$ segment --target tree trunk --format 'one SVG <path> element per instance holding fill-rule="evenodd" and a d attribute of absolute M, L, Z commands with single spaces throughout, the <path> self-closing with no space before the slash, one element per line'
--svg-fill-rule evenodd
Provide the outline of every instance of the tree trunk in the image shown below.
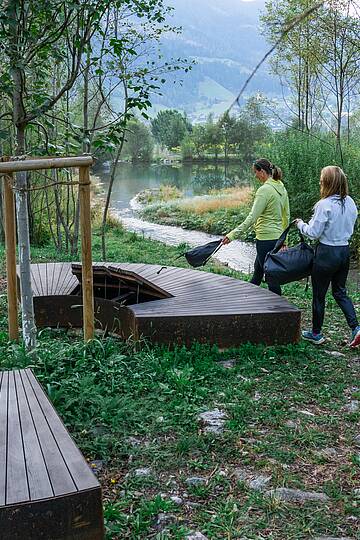
<path fill-rule="evenodd" d="M 33 302 L 33 295 L 31 283 L 31 265 L 30 242 L 28 212 L 27 181 L 27 176 L 26 172 L 20 172 L 16 174 L 16 202 L 18 235 L 18 246 L 20 277 L 20 287 L 22 318 L 22 327 L 24 343 L 27 350 L 33 350 L 36 346 L 36 329 Z M 18 126 L 17 131 L 17 144 L 18 142 L 17 154 L 23 155 L 25 144 L 25 131 L 24 126 Z"/>
<path fill-rule="evenodd" d="M 102 256 L 104 262 L 106 259 L 106 224 L 109 206 L 111 197 L 112 189 L 115 177 L 116 170 L 123 146 L 124 142 L 124 136 L 123 136 L 120 144 L 117 150 L 116 156 L 114 158 L 112 162 L 110 180 L 106 198 L 104 210 L 103 214 L 101 230 L 102 250 Z"/>
<path fill-rule="evenodd" d="M 36 346 L 36 329 L 33 302 L 33 294 L 31 284 L 31 271 L 30 267 L 31 263 L 28 204 L 27 179 L 27 172 L 20 172 L 16 174 L 16 203 L 18 234 L 18 246 L 20 277 L 20 284 L 23 339 L 27 350 L 33 350 Z M 20 156 L 25 153 L 25 126 L 21 121 L 23 117 L 22 96 L 22 82 L 20 70 L 15 67 L 12 72 L 14 85 L 13 98 L 13 107 L 14 123 L 16 127 L 16 155 Z"/>

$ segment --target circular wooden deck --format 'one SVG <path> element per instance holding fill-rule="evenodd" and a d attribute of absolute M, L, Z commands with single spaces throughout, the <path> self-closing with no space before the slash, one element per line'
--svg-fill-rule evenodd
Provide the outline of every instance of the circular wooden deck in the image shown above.
<path fill-rule="evenodd" d="M 131 337 L 138 339 L 143 336 L 157 343 L 190 345 L 194 341 L 214 343 L 223 348 L 233 347 L 245 342 L 273 344 L 282 344 L 298 341 L 300 332 L 300 310 L 283 298 L 257 286 L 232 278 L 202 271 L 167 266 L 159 275 L 160 265 L 120 263 L 93 263 L 96 327 L 120 335 L 125 339 Z M 48 263 L 31 265 L 36 319 L 38 327 L 82 327 L 81 283 L 81 265 L 76 263 Z"/>

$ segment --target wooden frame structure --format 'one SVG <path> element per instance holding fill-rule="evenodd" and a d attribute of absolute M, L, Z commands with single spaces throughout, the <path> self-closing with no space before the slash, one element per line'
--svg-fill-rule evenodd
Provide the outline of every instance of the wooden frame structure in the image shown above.
<path fill-rule="evenodd" d="M 61 168 L 79 168 L 79 194 L 82 264 L 83 318 L 84 337 L 85 343 L 94 337 L 94 309 L 91 234 L 90 182 L 89 168 L 93 163 L 93 158 L 89 156 L 77 156 L 79 157 L 25 159 L 17 161 L 4 161 L 0 163 L 0 176 L 4 175 L 4 217 L 6 260 L 8 308 L 8 317 L 9 339 L 18 341 L 18 320 L 16 262 L 16 223 L 15 200 L 13 188 L 13 181 L 14 173 L 33 170 L 56 169 Z"/>
<path fill-rule="evenodd" d="M 144 337 L 151 341 L 169 346 L 180 345 L 190 346 L 194 342 L 210 343 L 224 349 L 239 346 L 244 342 L 274 344 L 296 343 L 300 337 L 301 311 L 283 298 L 264 288 L 226 276 L 190 269 L 171 267 L 162 270 L 160 265 L 133 263 L 99 262 L 93 264 L 95 313 L 95 325 L 99 330 L 118 335 L 125 340 L 131 338 L 137 340 Z M 82 286 L 82 266 L 78 263 L 62 262 L 58 263 L 36 263 L 31 265 L 31 277 L 36 325 L 40 327 L 67 328 L 81 328 L 83 323 L 79 300 Z"/>

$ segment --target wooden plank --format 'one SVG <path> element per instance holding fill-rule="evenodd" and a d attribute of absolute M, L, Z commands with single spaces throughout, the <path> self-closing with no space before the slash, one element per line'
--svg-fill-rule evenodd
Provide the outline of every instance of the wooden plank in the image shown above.
<path fill-rule="evenodd" d="M 59 270 L 58 278 L 54 286 L 52 294 L 60 294 L 58 295 L 66 294 L 70 294 L 75 287 L 80 283 L 74 274 L 73 275 L 71 264 L 67 263 L 62 265 L 62 266 Z"/>
<path fill-rule="evenodd" d="M 13 176 L 5 178 L 3 183 L 4 189 L 4 229 L 5 235 L 6 257 L 7 290 L 8 310 L 8 325 L 9 339 L 17 341 L 19 337 L 18 318 L 17 293 L 16 257 L 16 225 L 15 206 L 14 193 L 12 188 L 13 180 Z"/>
<path fill-rule="evenodd" d="M 0 388 L 0 506 L 5 505 L 6 499 L 6 482 L 7 460 L 7 439 L 8 393 L 8 371 L 0 374 L 1 379 Z"/>
<path fill-rule="evenodd" d="M 47 263 L 43 264 L 41 264 L 41 266 L 37 263 L 36 267 L 38 271 L 37 273 L 38 281 L 40 285 L 41 293 L 41 295 L 46 295 L 48 286 L 47 281 L 46 268 L 47 270 Z"/>
<path fill-rule="evenodd" d="M 79 180 L 80 184 L 79 189 L 80 218 L 81 238 L 82 272 L 82 283 L 83 315 L 84 341 L 86 342 L 94 338 L 94 307 L 93 284 L 92 254 L 91 239 L 91 217 L 90 194 L 90 182 L 89 167 L 80 166 L 79 171 Z"/>
<path fill-rule="evenodd" d="M 21 372 L 17 371 L 15 374 L 15 380 L 17 392 L 24 450 L 25 459 L 28 482 L 30 498 L 32 500 L 36 500 L 53 497 L 54 495 L 51 484 L 50 479 L 42 453 L 33 419 L 23 384 Z"/>
<path fill-rule="evenodd" d="M 24 381 L 26 376 L 28 382 L 32 387 L 36 395 L 38 402 L 45 417 L 55 440 L 61 452 L 63 459 L 66 463 L 67 467 L 78 490 L 90 489 L 100 486 L 96 478 L 89 468 L 82 454 L 73 441 L 71 437 L 46 395 L 33 374 L 30 369 L 26 369 L 24 375 Z"/>
<path fill-rule="evenodd" d="M 36 269 L 36 265 L 35 264 L 31 264 L 31 284 L 34 296 L 40 296 L 43 294 L 42 293 L 39 280 L 39 273 Z M 19 275 L 19 267 L 17 267 L 18 273 L 18 277 Z"/>
<path fill-rule="evenodd" d="M 49 280 L 49 284 L 46 295 L 64 294 L 64 292 L 69 286 L 69 281 L 73 280 L 74 288 L 78 282 L 75 276 L 72 275 L 70 263 L 63 263 L 47 263 L 47 272 L 51 277 Z"/>
<path fill-rule="evenodd" d="M 34 159 L 30 159 L 15 161 L 4 162 L 0 163 L 0 174 L 23 171 L 36 170 L 60 168 L 75 167 L 90 167 L 93 163 L 93 158 L 90 156 L 73 156 L 75 157 L 54 158 Z"/>
<path fill-rule="evenodd" d="M 7 470 L 6 493 L 6 504 L 11 504 L 28 501 L 30 498 L 26 467 L 18 405 L 18 402 L 16 390 L 14 372 L 9 372 L 8 395 L 8 421 L 7 444 Z"/>
<path fill-rule="evenodd" d="M 142 277 L 140 281 L 139 277 L 135 274 L 133 274 L 133 278 L 137 283 L 141 283 L 142 286 L 145 285 L 148 287 L 149 291 L 150 292 L 154 291 L 166 297 L 170 297 L 171 295 L 164 289 L 146 279 Z M 112 276 L 116 275 L 116 277 L 121 277 L 122 275 L 126 275 L 122 271 L 111 266 L 109 266 L 108 269 L 110 273 L 111 277 Z"/>
<path fill-rule="evenodd" d="M 37 398 L 40 394 L 38 382 L 34 389 L 30 383 L 28 377 L 23 376 L 22 379 L 30 410 L 31 409 L 33 421 L 36 428 L 37 436 L 48 472 L 53 491 L 55 496 L 63 495 L 73 493 L 77 491 L 76 486 L 70 474 L 61 452 L 50 428 L 47 420 Z M 27 374 L 27 369 L 24 374 Z"/>

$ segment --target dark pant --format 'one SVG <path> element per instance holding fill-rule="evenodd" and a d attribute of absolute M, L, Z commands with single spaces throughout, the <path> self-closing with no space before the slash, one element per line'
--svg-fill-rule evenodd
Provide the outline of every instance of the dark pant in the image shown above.
<path fill-rule="evenodd" d="M 343 312 L 349 326 L 352 330 L 358 326 L 355 310 L 353 304 L 346 291 L 346 282 L 349 270 L 350 259 L 348 246 L 331 246 L 319 243 L 317 247 L 311 277 L 312 281 L 313 297 L 312 309 L 313 313 L 313 333 L 320 333 L 323 325 L 325 308 L 325 299 L 330 283 L 332 287 L 332 295 Z"/>
<path fill-rule="evenodd" d="M 276 246 L 277 240 L 256 240 L 256 248 L 257 254 L 254 266 L 254 273 L 250 282 L 254 284 L 259 286 L 261 284 L 264 274 L 264 263 L 266 255 L 270 251 Z M 268 285 L 269 290 L 281 296 L 281 287 L 278 285 Z"/>

